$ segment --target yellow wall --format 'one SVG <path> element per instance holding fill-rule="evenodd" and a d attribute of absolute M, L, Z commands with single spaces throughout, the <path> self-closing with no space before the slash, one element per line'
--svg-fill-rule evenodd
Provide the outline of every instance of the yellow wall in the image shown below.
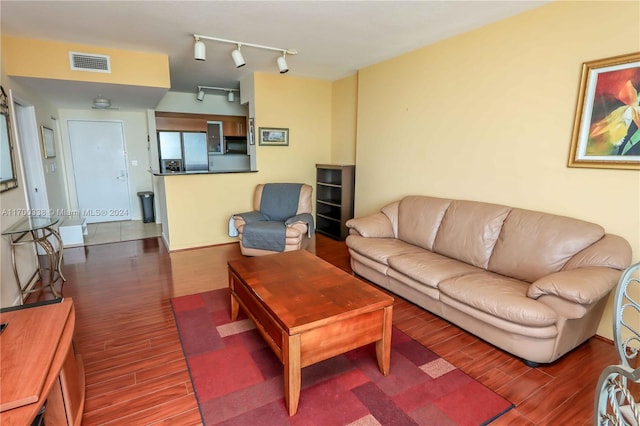
<path fill-rule="evenodd" d="M 256 132 L 261 127 L 289 128 L 289 147 L 257 146 L 257 169 L 266 174 L 268 178 L 283 181 L 296 177 L 306 183 L 315 184 L 315 164 L 330 161 L 331 115 L 331 82 L 275 74 L 255 73 L 255 120 Z"/>
<path fill-rule="evenodd" d="M 357 106 L 358 78 L 357 74 L 332 82 L 332 109 L 331 162 L 341 164 L 355 164 L 355 145 L 357 129 Z"/>
<path fill-rule="evenodd" d="M 8 36 L 2 36 L 3 58 L 6 74 L 16 76 L 107 83 L 168 88 L 170 87 L 169 63 L 168 56 L 163 54 L 145 53 L 53 41 L 31 39 Z M 111 73 L 70 70 L 69 51 L 110 56 Z"/>
<path fill-rule="evenodd" d="M 640 51 L 640 2 L 556 2 L 534 10 L 364 69 L 359 72 L 356 203 L 356 216 L 371 213 L 387 203 L 408 194 L 420 194 L 492 202 L 575 217 L 600 224 L 609 232 L 624 236 L 632 244 L 634 260 L 640 258 L 640 173 L 636 171 L 567 168 L 582 62 Z M 611 312 L 606 311 L 598 334 L 611 336 Z"/>
<path fill-rule="evenodd" d="M 315 164 L 330 161 L 331 113 L 331 83 L 317 80 L 263 73 L 258 73 L 254 75 L 255 95 L 255 113 L 256 131 L 261 127 L 289 128 L 289 146 L 256 146 L 258 171 L 253 173 L 215 174 L 165 177 L 164 182 L 167 211 L 167 219 L 170 232 L 170 250 L 174 250 L 230 242 L 238 239 L 228 237 L 228 219 L 232 214 L 252 210 L 252 200 L 254 188 L 258 183 L 273 182 L 298 182 L 312 184 L 315 188 Z"/>

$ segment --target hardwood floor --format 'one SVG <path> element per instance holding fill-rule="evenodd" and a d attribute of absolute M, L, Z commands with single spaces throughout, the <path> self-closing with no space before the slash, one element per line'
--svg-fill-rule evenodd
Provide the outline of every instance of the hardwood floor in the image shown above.
<path fill-rule="evenodd" d="M 63 269 L 68 281 L 64 287 L 64 296 L 74 298 L 77 314 L 75 347 L 84 360 L 86 376 L 86 402 L 83 424 L 154 424 L 183 425 L 200 424 L 201 420 L 170 305 L 170 298 L 228 286 L 226 261 L 242 257 L 236 244 L 168 253 L 158 238 L 75 248 L 65 250 Z M 496 421 L 495 425 L 525 425 L 592 424 L 594 391 L 599 374 L 606 365 L 618 363 L 612 344 L 595 337 L 552 365 L 533 368 L 456 327 L 396 296 L 393 324 L 517 406 Z M 316 255 L 351 273 L 346 245 L 317 234 Z M 49 294 L 40 294 L 39 299 L 49 298 Z"/>

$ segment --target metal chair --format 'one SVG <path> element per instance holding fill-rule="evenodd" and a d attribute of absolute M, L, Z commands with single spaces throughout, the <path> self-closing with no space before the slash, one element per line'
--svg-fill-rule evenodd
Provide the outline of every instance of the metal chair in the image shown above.
<path fill-rule="evenodd" d="M 640 382 L 640 262 L 626 269 L 619 280 L 615 295 L 613 319 L 614 342 L 620 363 L 606 367 L 600 375 L 596 389 L 595 400 L 595 413 L 594 424 L 599 425 L 623 425 L 640 426 L 640 403 L 638 391 Z M 635 385 L 635 393 L 630 387 Z"/>

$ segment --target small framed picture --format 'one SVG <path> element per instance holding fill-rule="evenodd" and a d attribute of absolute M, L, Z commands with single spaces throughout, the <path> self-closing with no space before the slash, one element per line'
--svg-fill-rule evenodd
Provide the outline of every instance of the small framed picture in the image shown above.
<path fill-rule="evenodd" d="M 255 130 L 254 119 L 255 118 L 251 117 L 248 120 L 248 130 L 247 134 L 249 142 L 249 145 L 255 145 Z"/>
<path fill-rule="evenodd" d="M 289 128 L 267 128 L 259 127 L 259 144 L 269 146 L 289 146 Z"/>
<path fill-rule="evenodd" d="M 46 159 L 50 158 L 54 158 L 56 155 L 54 137 L 54 133 L 52 129 L 41 125 L 41 133 L 43 148 L 43 154 Z"/>

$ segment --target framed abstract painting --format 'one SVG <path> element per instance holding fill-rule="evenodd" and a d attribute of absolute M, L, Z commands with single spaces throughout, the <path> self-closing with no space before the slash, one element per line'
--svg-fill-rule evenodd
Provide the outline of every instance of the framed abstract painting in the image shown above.
<path fill-rule="evenodd" d="M 640 52 L 587 62 L 582 65 L 582 72 L 568 166 L 575 167 L 629 169 L 640 169 L 640 109 L 638 92 L 640 91 Z"/>

